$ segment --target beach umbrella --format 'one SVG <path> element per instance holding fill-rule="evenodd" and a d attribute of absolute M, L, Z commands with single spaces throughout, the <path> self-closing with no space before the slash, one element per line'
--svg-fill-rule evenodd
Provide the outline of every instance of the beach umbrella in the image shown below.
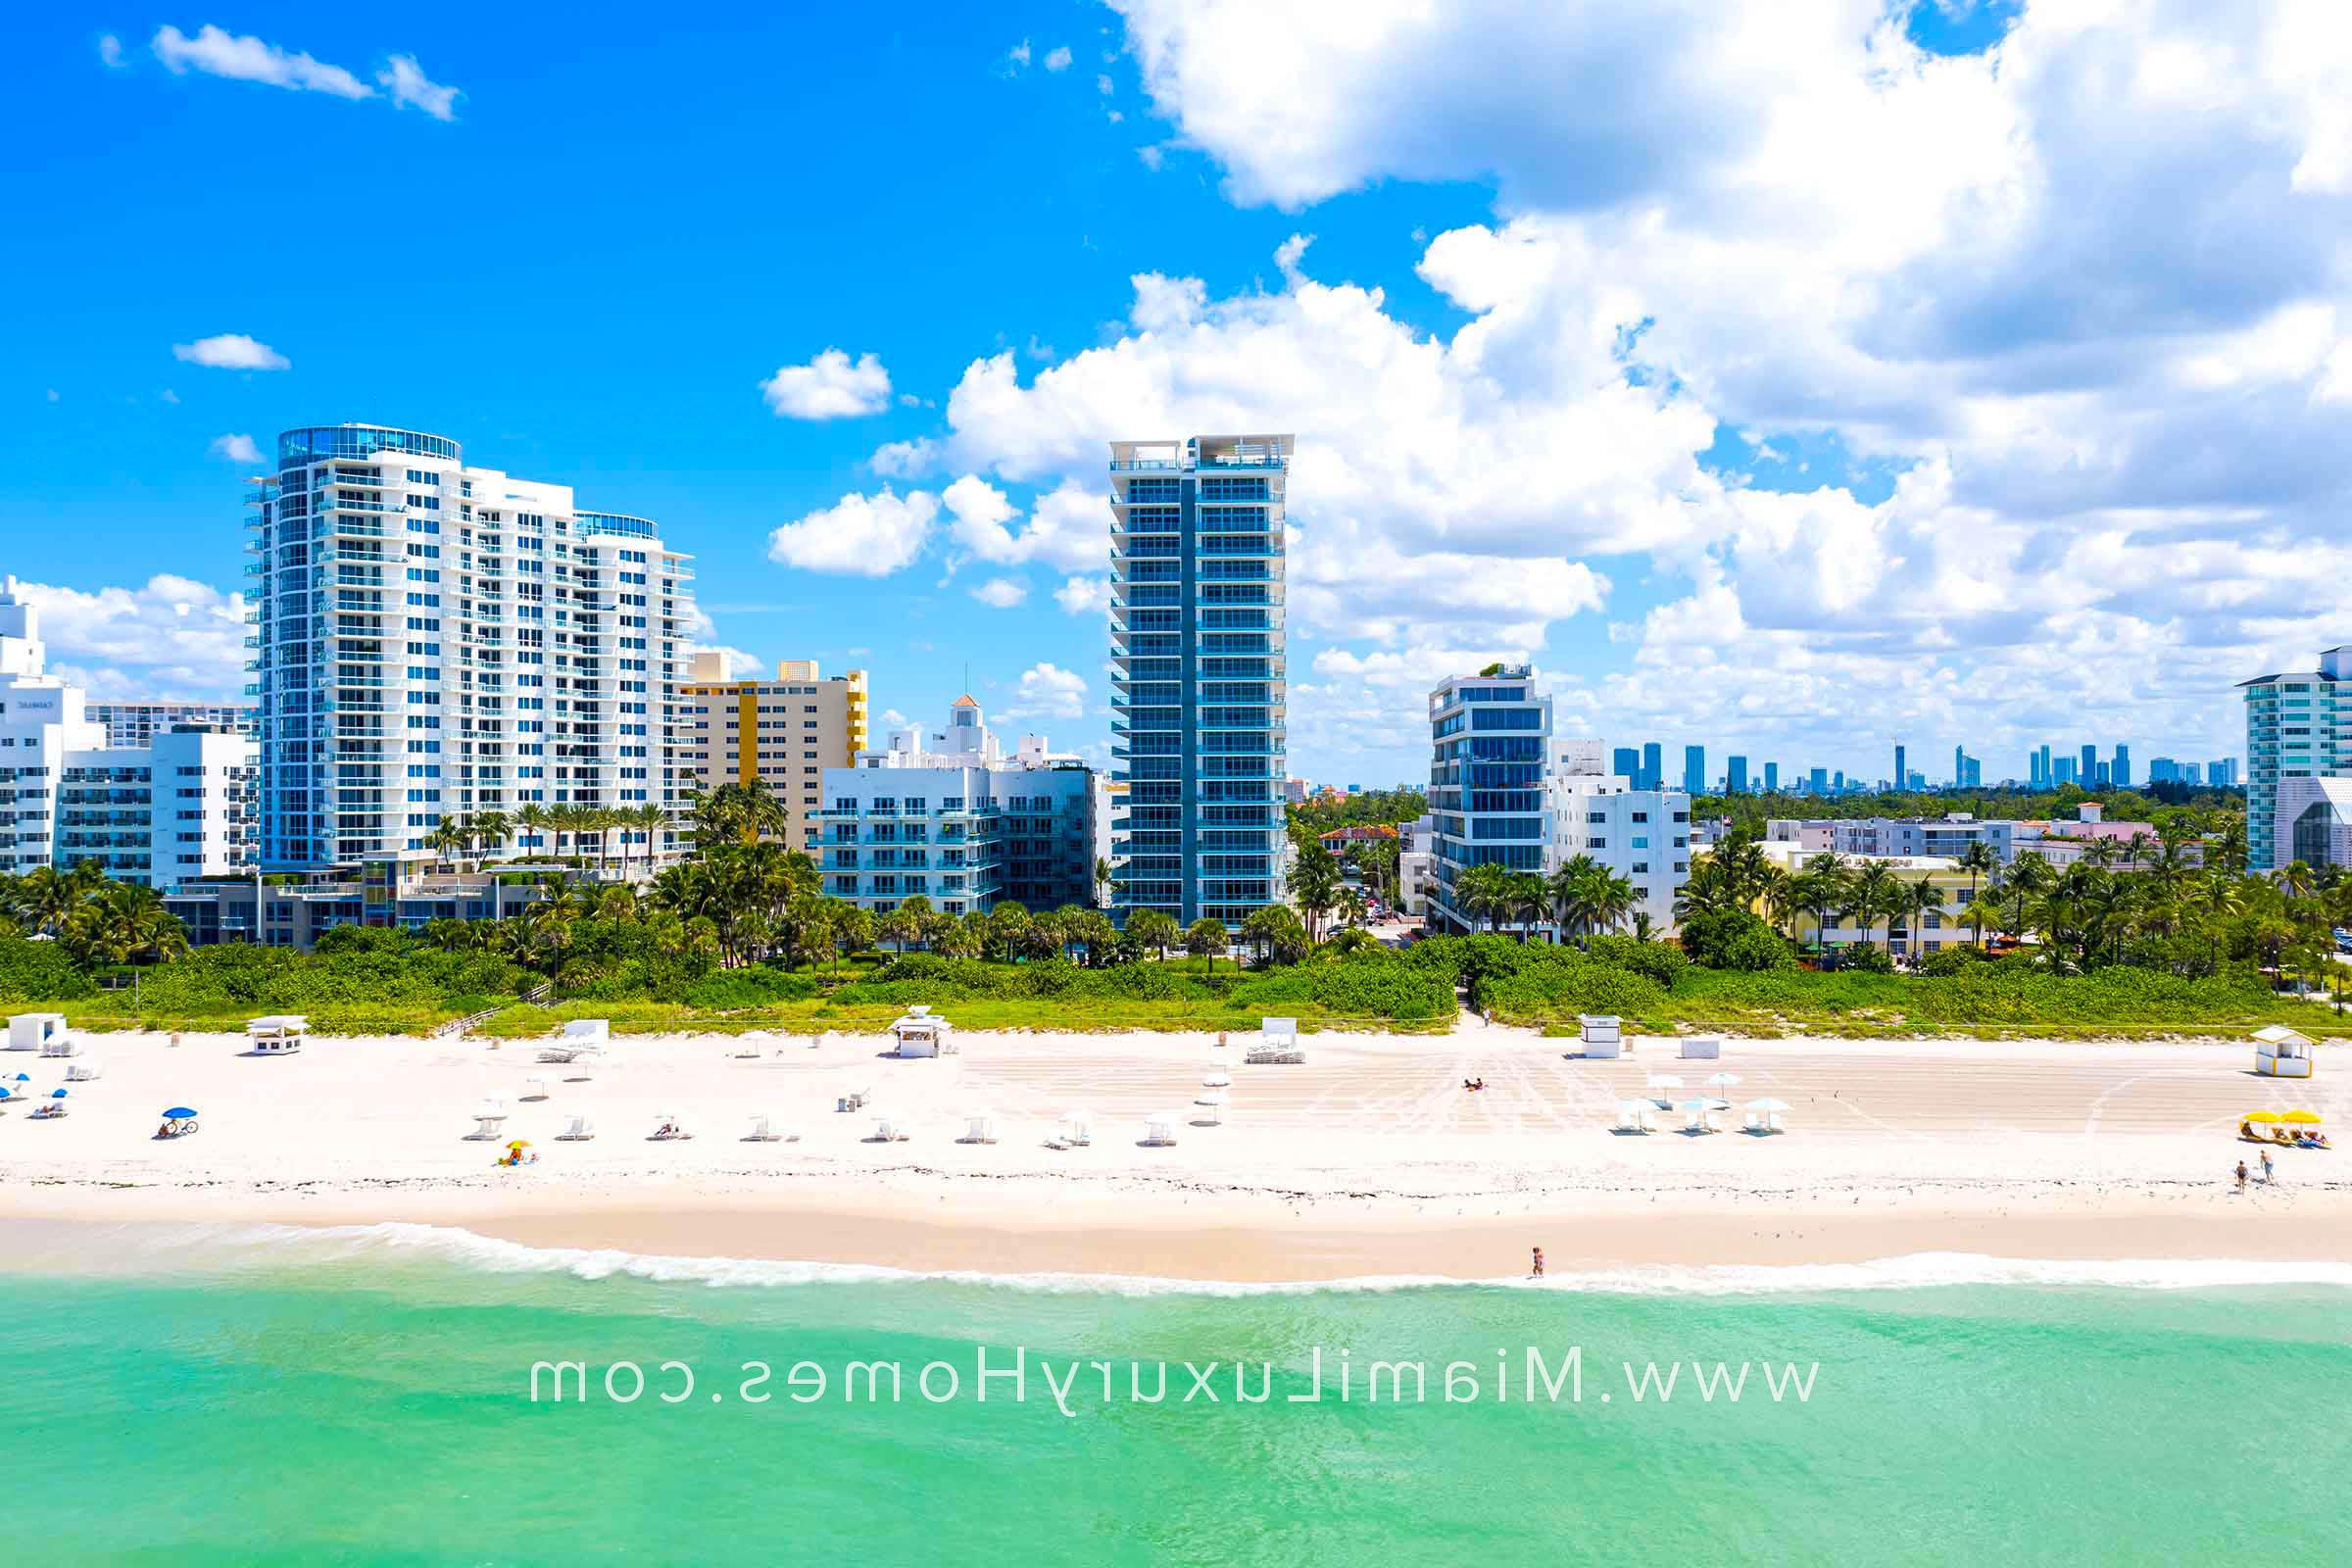
<path fill-rule="evenodd" d="M 1786 1112 L 1791 1108 L 1788 1103 L 1777 1099 L 1765 1098 L 1746 1102 L 1743 1108 L 1768 1114 Z"/>
<path fill-rule="evenodd" d="M 1200 1106 L 1221 1106 L 1227 1102 L 1227 1097 L 1221 1092 L 1209 1091 L 1197 1098 L 1194 1103 Z"/>
<path fill-rule="evenodd" d="M 11 1081 L 22 1083 L 29 1082 L 30 1078 L 28 1073 L 21 1071 Z"/>
<path fill-rule="evenodd" d="M 1231 1075 L 1223 1070 L 1206 1074 L 1201 1081 L 1204 1088 L 1218 1089 L 1230 1087 L 1232 1082 Z"/>
<path fill-rule="evenodd" d="M 2266 1110 L 2250 1113 L 2243 1118 L 2246 1122 L 2267 1124 L 2278 1123 L 2282 1119 L 2279 1113 Z"/>
<path fill-rule="evenodd" d="M 1719 1071 L 1706 1080 L 1711 1087 L 1726 1088 L 1738 1085 L 1740 1081 L 1740 1075 L 1727 1071 Z"/>
<path fill-rule="evenodd" d="M 505 1146 L 511 1151 L 524 1149 L 530 1147 L 528 1140 L 515 1140 Z"/>
<path fill-rule="evenodd" d="M 53 1100 L 62 1100 L 68 1097 L 68 1091 L 62 1087 L 53 1091 L 49 1098 Z"/>
<path fill-rule="evenodd" d="M 195 1118 L 198 1114 L 196 1110 L 184 1106 L 172 1108 L 163 1112 L 163 1117 L 168 1120 L 182 1120 Z"/>
<path fill-rule="evenodd" d="M 2283 1113 L 2278 1119 L 2287 1123 L 2304 1124 L 2320 1124 L 2325 1119 L 2322 1113 L 2307 1109 L 2295 1109 Z"/>

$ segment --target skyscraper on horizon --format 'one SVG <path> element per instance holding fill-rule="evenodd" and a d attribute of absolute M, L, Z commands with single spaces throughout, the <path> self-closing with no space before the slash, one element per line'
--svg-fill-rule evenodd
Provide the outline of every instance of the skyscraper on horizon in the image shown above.
<path fill-rule="evenodd" d="M 1763 770 L 1763 787 L 1765 794 L 1777 794 L 1780 786 L 1780 768 L 1778 762 L 1766 761 Z"/>
<path fill-rule="evenodd" d="M 466 465 L 458 441 L 424 432 L 350 422 L 284 431 L 272 475 L 252 482 L 253 686 L 260 707 L 261 859 L 267 869 L 311 869 L 378 856 L 430 857 L 424 841 L 441 819 L 541 808 L 609 808 L 678 805 L 676 704 L 694 613 L 686 556 L 666 549 L 651 519 L 577 508 L 572 488 Z"/>
<path fill-rule="evenodd" d="M 1647 791 L 1657 791 L 1662 789 L 1662 748 L 1660 743 L 1652 741 L 1644 743 L 1642 753 L 1642 763 L 1641 776 L 1634 787 Z"/>
<path fill-rule="evenodd" d="M 1683 775 L 1683 792 L 1695 797 L 1706 792 L 1706 772 L 1705 750 L 1704 745 L 1687 745 L 1685 749 Z"/>
<path fill-rule="evenodd" d="M 2095 744 L 2084 744 L 2080 748 L 2078 781 L 2085 789 L 2094 788 L 2101 770 Z"/>
<path fill-rule="evenodd" d="M 1611 772 L 1626 777 L 1629 788 L 1640 788 L 1641 764 L 1640 754 L 1636 748 L 1620 747 L 1613 750 Z"/>
<path fill-rule="evenodd" d="M 1744 756 L 1735 755 L 1727 760 L 1726 793 L 1734 795 L 1748 793 L 1747 760 Z"/>
<path fill-rule="evenodd" d="M 2129 745 L 2118 743 L 2114 748 L 2111 774 L 2113 784 L 2118 788 L 2129 788 L 2133 782 Z"/>
<path fill-rule="evenodd" d="M 1291 434 L 1252 434 L 1110 444 L 1114 780 L 1127 784 L 1123 814 L 1114 814 L 1112 860 L 1119 866 L 1118 908 L 1156 908 L 1186 925 L 1205 916 L 1233 926 L 1283 898 L 1286 846 L 1282 793 L 1286 772 L 1285 515 Z"/>
<path fill-rule="evenodd" d="M 1900 743 L 1896 743 L 1893 750 L 1893 787 L 1897 792 L 1907 788 L 1909 776 L 1905 747 Z"/>

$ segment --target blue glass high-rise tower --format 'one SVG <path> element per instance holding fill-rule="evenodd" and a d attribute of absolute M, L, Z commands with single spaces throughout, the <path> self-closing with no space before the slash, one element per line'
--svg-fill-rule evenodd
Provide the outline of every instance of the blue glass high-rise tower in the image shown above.
<path fill-rule="evenodd" d="M 1294 437 L 1284 434 L 1112 442 L 1110 452 L 1114 780 L 1127 785 L 1122 806 L 1114 806 L 1113 846 L 1117 909 L 1154 908 L 1188 925 L 1204 915 L 1234 925 L 1283 898 L 1286 853 L 1285 485 Z"/>

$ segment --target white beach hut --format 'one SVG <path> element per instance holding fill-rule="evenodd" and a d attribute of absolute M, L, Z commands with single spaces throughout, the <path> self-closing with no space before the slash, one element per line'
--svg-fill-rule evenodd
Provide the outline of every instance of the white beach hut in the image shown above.
<path fill-rule="evenodd" d="M 1691 1036 L 1681 1039 L 1679 1054 L 1682 1060 L 1713 1060 L 1721 1058 L 1722 1038 L 1711 1036 Z"/>
<path fill-rule="evenodd" d="M 1585 1056 L 1591 1058 L 1617 1058 L 1622 1053 L 1621 1019 L 1614 1015 L 1579 1015 L 1580 1033 Z"/>
<path fill-rule="evenodd" d="M 14 1052 L 38 1052 L 66 1034 L 66 1017 L 60 1012 L 32 1012 L 10 1016 L 7 1050 Z"/>
<path fill-rule="evenodd" d="M 307 1015 L 269 1015 L 249 1019 L 246 1030 L 249 1044 L 247 1054 L 269 1056 L 291 1054 L 302 1051 L 308 1032 Z"/>
<path fill-rule="evenodd" d="M 951 1026 L 946 1018 L 933 1014 L 929 1005 L 916 1004 L 890 1026 L 896 1042 L 893 1054 L 905 1058 L 934 1057 L 955 1052 Z"/>
<path fill-rule="evenodd" d="M 1261 1042 L 1246 1051 L 1245 1061 L 1250 1064 L 1299 1064 L 1304 1062 L 1304 1054 L 1299 1043 L 1298 1024 L 1296 1017 L 1263 1016 L 1260 1025 Z"/>
<path fill-rule="evenodd" d="M 2309 1078 L 2314 1074 L 2313 1040 L 2284 1025 L 2270 1025 L 2255 1031 L 2256 1052 L 2253 1069 L 2257 1074 L 2276 1077 Z"/>

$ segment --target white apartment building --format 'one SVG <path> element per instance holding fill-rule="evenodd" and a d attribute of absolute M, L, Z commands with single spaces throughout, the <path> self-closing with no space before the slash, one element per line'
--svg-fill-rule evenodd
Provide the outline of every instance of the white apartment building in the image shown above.
<path fill-rule="evenodd" d="M 255 845 L 256 743 L 234 731 L 187 726 L 154 735 L 146 747 L 110 747 L 104 725 L 90 716 L 82 690 L 46 671 L 36 608 L 21 599 L 11 577 L 0 595 L 0 874 L 21 875 L 44 864 L 63 869 L 89 860 L 120 880 L 164 888 L 195 875 L 232 872 L 251 864 Z"/>
<path fill-rule="evenodd" d="M 1674 929 L 1674 902 L 1689 879 L 1691 858 L 1690 797 L 1682 791 L 1634 789 L 1626 776 L 1601 771 L 1602 744 L 1596 741 L 1569 742 L 1554 748 L 1545 782 L 1546 813 L 1550 828 L 1544 870 L 1547 876 L 1581 854 L 1633 884 L 1637 901 L 1628 915 L 1644 914 L 1659 933 Z"/>
<path fill-rule="evenodd" d="M 522 479 L 466 463 L 456 440 L 365 423 L 290 429 L 279 437 L 275 473 L 252 482 L 250 643 L 262 747 L 262 861 L 272 869 L 308 869 L 384 855 L 429 858 L 423 841 L 440 819 L 543 808 L 676 807 L 689 782 L 679 771 L 677 706 L 693 614 L 687 557 L 665 548 L 650 519 L 579 508 L 570 486 Z"/>
<path fill-rule="evenodd" d="M 864 753 L 854 767 L 827 767 L 823 776 L 826 805 L 816 853 L 826 894 L 877 911 L 896 907 L 908 897 L 923 895 L 935 910 L 956 914 L 987 910 L 1006 899 L 1035 911 L 1102 902 L 1094 871 L 1111 850 L 1109 780 L 1075 757 L 1052 753 L 1042 736 L 1024 736 L 1009 758 L 986 725 L 979 706 L 968 694 L 952 706 L 945 729 L 896 732 L 888 749 Z"/>
<path fill-rule="evenodd" d="M 2283 867 L 2311 853 L 2328 853 L 2333 808 L 2325 790 L 2314 791 L 2307 781 L 2352 777 L 2352 647 L 2335 647 L 2321 653 L 2317 669 L 2269 673 L 2241 683 L 2246 714 L 2247 869 L 2261 875 Z"/>
<path fill-rule="evenodd" d="M 258 713 L 252 706 L 223 704 L 121 702 L 87 704 L 86 715 L 106 728 L 106 745 L 119 748 L 147 746 L 158 736 L 182 726 L 223 729 L 250 736 L 258 735 Z"/>
<path fill-rule="evenodd" d="M 1399 827 L 1399 850 L 1397 861 L 1397 912 L 1413 917 L 1426 916 L 1435 884 L 1434 816 L 1426 814 Z"/>

